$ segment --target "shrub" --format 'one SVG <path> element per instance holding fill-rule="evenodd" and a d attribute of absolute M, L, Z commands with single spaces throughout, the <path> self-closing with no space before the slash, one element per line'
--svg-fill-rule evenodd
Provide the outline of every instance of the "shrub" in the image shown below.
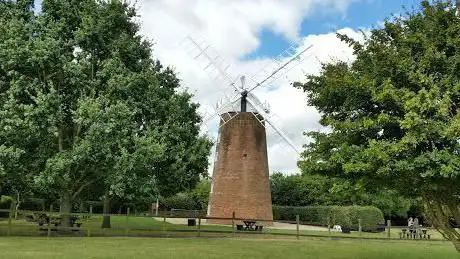
<path fill-rule="evenodd" d="M 22 201 L 20 205 L 20 210 L 40 211 L 46 210 L 44 202 L 45 203 L 43 199 L 29 198 L 27 198 Z"/>
<path fill-rule="evenodd" d="M 307 222 L 313 225 L 321 225 L 325 226 L 329 224 L 331 225 L 354 226 L 359 226 L 359 219 L 361 219 L 361 224 L 363 227 L 367 226 L 372 227 L 384 222 L 383 214 L 379 208 L 368 206 L 311 206 L 303 207 L 281 206 L 273 206 L 273 215 L 275 220 L 287 220 L 292 221 L 296 219 L 296 215 L 299 215 L 300 221 Z"/>
<path fill-rule="evenodd" d="M 14 200 L 12 197 L 8 196 L 0 196 L 0 210 L 9 210 L 11 205 L 11 204 Z M 0 212 L 0 218 L 5 218 L 9 217 L 9 212 L 5 212 L 7 211 L 3 212 Z"/>
<path fill-rule="evenodd" d="M 163 210 L 179 209 L 186 210 L 201 210 L 201 204 L 195 199 L 189 195 L 185 194 L 177 194 L 177 195 L 162 199 L 160 202 L 160 208 Z"/>

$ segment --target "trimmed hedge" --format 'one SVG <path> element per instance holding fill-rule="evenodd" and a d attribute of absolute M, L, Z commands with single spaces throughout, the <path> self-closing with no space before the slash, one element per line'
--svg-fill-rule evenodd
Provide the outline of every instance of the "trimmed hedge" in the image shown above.
<path fill-rule="evenodd" d="M 160 199 L 160 210 L 170 211 L 169 214 L 170 216 L 179 217 L 189 218 L 200 217 L 206 217 L 206 211 L 202 206 L 198 199 L 195 198 L 188 194 L 181 193 L 171 197 Z"/>
<path fill-rule="evenodd" d="M 160 202 L 160 208 L 163 210 L 179 209 L 186 210 L 201 210 L 201 204 L 191 196 L 184 194 L 179 194 L 174 196 L 162 199 Z"/>
<path fill-rule="evenodd" d="M 327 226 L 328 224 L 332 225 L 351 226 L 358 226 L 360 218 L 362 227 L 373 227 L 384 222 L 384 217 L 382 211 L 376 207 L 368 206 L 311 206 L 303 207 L 281 206 L 273 206 L 273 216 L 275 220 L 284 220 L 293 221 L 296 219 L 296 215 L 299 215 L 300 221 L 307 222 L 313 225 L 318 225 Z"/>

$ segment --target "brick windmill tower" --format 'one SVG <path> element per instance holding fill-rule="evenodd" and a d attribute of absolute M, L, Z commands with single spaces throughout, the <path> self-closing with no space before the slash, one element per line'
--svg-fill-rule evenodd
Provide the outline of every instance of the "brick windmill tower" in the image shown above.
<path fill-rule="evenodd" d="M 199 41 L 189 36 L 184 39 L 189 47 L 189 52 L 196 59 L 205 59 L 205 70 L 210 68 L 210 74 L 216 74 L 225 80 L 225 84 L 233 90 L 232 99 L 225 94 L 222 102 L 216 108 L 213 114 L 204 119 L 204 124 L 220 116 L 219 128 L 210 196 L 208 207 L 208 217 L 223 218 L 231 218 L 235 212 L 235 218 L 267 220 L 266 222 L 257 222 L 263 225 L 272 225 L 273 217 L 268 164 L 266 127 L 269 126 L 273 130 L 298 153 L 297 148 L 283 131 L 279 129 L 271 119 L 272 114 L 269 109 L 267 104 L 262 104 L 252 92 L 257 88 L 269 84 L 291 69 L 302 61 L 301 56 L 313 46 L 310 46 L 299 52 L 293 45 L 274 61 L 275 67 L 268 72 L 264 71 L 263 79 L 257 81 L 251 78 L 252 85 L 247 87 L 245 83 L 245 76 L 235 77 L 241 79 L 241 85 L 237 86 L 237 80 L 233 80 L 227 72 L 228 65 L 224 70 L 220 57 L 212 54 L 212 50 L 204 40 Z M 231 224 L 231 220 L 221 219 L 208 219 L 208 223 L 225 224 Z"/>

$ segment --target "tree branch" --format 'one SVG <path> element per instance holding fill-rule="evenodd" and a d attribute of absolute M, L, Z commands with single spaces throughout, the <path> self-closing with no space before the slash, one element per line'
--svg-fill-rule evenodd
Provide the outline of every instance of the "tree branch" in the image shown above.
<path fill-rule="evenodd" d="M 85 188 L 96 181 L 98 179 L 94 179 L 89 181 L 88 181 L 80 186 L 73 194 L 72 196 L 72 200 L 75 199 L 78 194 Z"/>

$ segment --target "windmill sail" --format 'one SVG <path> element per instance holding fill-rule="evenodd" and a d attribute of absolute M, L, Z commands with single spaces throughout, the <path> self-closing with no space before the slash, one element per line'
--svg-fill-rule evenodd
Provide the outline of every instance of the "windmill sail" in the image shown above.
<path fill-rule="evenodd" d="M 259 121 L 265 128 L 265 122 L 290 146 L 298 153 L 299 149 L 291 140 L 288 136 L 271 118 L 272 114 L 267 105 L 265 105 L 251 92 L 256 89 L 272 83 L 305 60 L 303 56 L 313 46 L 309 46 L 299 51 L 299 46 L 294 44 L 284 51 L 272 62 L 272 66 L 268 66 L 260 73 L 256 76 L 250 77 L 251 86 L 246 89 L 245 84 L 244 76 L 240 77 L 242 84 L 241 88 L 236 85 L 237 77 L 230 76 L 230 65 L 201 37 L 188 35 L 181 41 L 181 45 L 185 49 L 192 58 L 202 65 L 204 71 L 219 85 L 223 85 L 233 91 L 236 95 L 232 97 L 228 97 L 228 95 L 224 94 L 224 102 L 215 108 L 214 112 L 203 120 L 203 123 L 207 123 L 218 116 L 221 118 L 220 128 L 237 116 L 239 109 L 237 103 L 239 101 L 243 102 L 242 95 L 250 107 L 249 111 L 253 113 Z M 263 117 L 262 121 L 257 114 L 259 114 Z"/>
<path fill-rule="evenodd" d="M 261 120 L 259 119 L 260 123 L 265 126 L 265 122 L 269 124 L 274 131 L 289 145 L 295 152 L 299 154 L 300 152 L 298 148 L 283 130 L 279 127 L 276 124 L 271 118 L 270 114 L 266 113 L 263 108 L 258 105 L 252 98 L 248 98 L 247 101 L 257 110 L 258 115 L 260 115 L 264 118 Z M 255 118 L 260 118 L 260 116 L 257 116 L 257 114 L 253 114 L 257 117 Z"/>

